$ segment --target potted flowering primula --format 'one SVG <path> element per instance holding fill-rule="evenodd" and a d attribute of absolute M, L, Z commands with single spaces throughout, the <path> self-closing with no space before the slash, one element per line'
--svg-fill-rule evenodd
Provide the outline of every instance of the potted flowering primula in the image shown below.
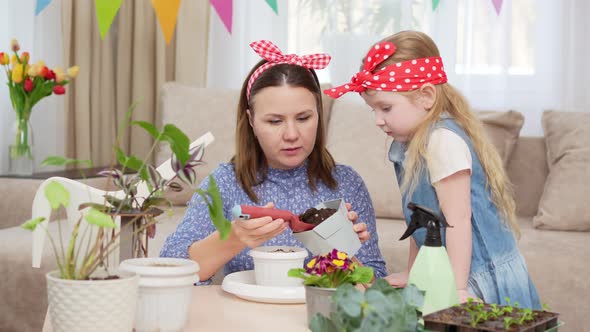
<path fill-rule="evenodd" d="M 69 83 L 71 79 L 78 75 L 79 67 L 73 66 L 64 71 L 61 67 L 48 68 L 43 61 L 32 62 L 29 52 L 23 52 L 19 54 L 20 46 L 17 40 L 13 39 L 11 43 L 12 54 L 0 51 L 0 64 L 5 70 L 10 97 L 16 117 L 16 122 L 14 130 L 14 142 L 9 146 L 10 154 L 10 172 L 17 174 L 31 174 L 33 170 L 32 134 L 29 122 L 33 107 L 42 99 L 53 94 L 62 95 L 66 92 L 65 86 Z"/>
<path fill-rule="evenodd" d="M 369 283 L 373 277 L 373 268 L 361 266 L 359 262 L 355 261 L 349 257 L 347 253 L 335 249 L 324 255 L 318 255 L 312 258 L 305 266 L 305 268 L 298 268 L 289 270 L 288 276 L 302 278 L 305 287 L 308 324 L 316 313 L 320 313 L 329 317 L 331 312 L 335 311 L 335 306 L 332 300 L 332 296 L 341 285 L 352 284 L 352 285 Z"/>

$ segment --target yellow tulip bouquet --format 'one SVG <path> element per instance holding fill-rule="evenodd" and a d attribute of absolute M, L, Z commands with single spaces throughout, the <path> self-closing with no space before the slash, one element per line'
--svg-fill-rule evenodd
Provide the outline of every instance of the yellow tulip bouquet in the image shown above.
<path fill-rule="evenodd" d="M 66 92 L 65 87 L 72 78 L 76 77 L 79 71 L 79 66 L 74 66 L 69 68 L 65 71 L 59 67 L 55 67 L 51 70 L 42 60 L 32 64 L 29 52 L 23 52 L 19 54 L 20 46 L 17 40 L 13 39 L 11 43 L 12 56 L 4 52 L 0 52 L 0 65 L 4 67 L 6 74 L 10 97 L 17 121 L 14 144 L 10 148 L 10 155 L 12 160 L 25 157 L 32 161 L 32 154 L 29 135 L 29 121 L 32 109 L 40 100 L 53 94 L 62 95 Z"/>

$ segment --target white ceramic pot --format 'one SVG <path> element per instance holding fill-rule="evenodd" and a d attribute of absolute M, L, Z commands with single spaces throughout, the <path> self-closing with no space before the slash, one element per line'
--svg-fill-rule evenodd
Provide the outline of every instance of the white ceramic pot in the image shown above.
<path fill-rule="evenodd" d="M 309 255 L 305 248 L 284 246 L 264 246 L 252 249 L 248 254 L 253 257 L 256 283 L 257 285 L 266 286 L 302 286 L 303 280 L 299 278 L 289 277 L 287 272 L 292 268 L 302 268 L 306 257 Z"/>
<path fill-rule="evenodd" d="M 115 331 L 128 332 L 132 330 L 136 307 L 139 277 L 134 272 L 121 271 L 114 273 L 121 278 L 108 280 L 67 280 L 59 278 L 59 271 L 53 271 L 46 274 L 49 308 L 53 332 L 94 331 Z"/>
<path fill-rule="evenodd" d="M 135 321 L 135 328 L 136 332 L 151 331 L 169 332 L 174 331 L 181 331 L 186 324 L 188 312 L 191 304 L 193 285 L 200 280 L 197 274 L 199 267 L 197 263 L 188 259 L 156 257 L 144 258 L 129 259 L 122 262 L 120 266 L 121 270 L 133 271 L 139 275 L 139 291 Z"/>

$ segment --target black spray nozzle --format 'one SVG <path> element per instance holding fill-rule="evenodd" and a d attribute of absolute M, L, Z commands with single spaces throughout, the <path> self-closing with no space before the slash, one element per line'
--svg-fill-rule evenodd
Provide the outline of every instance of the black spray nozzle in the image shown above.
<path fill-rule="evenodd" d="M 411 235 L 418 229 L 422 227 L 427 228 L 427 235 L 425 241 L 425 245 L 430 246 L 440 246 L 442 245 L 440 233 L 440 227 L 452 227 L 445 220 L 445 219 L 435 212 L 425 207 L 410 202 L 407 207 L 413 211 L 410 222 L 406 231 L 399 240 L 403 240 Z"/>

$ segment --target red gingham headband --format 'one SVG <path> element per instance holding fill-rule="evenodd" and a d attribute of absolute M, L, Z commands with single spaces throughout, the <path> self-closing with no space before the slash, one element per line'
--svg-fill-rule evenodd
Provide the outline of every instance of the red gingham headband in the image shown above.
<path fill-rule="evenodd" d="M 327 54 L 314 54 L 301 56 L 294 54 L 290 54 L 284 55 L 276 45 L 269 41 L 265 40 L 261 40 L 250 43 L 250 45 L 253 50 L 268 62 L 256 69 L 249 79 L 247 87 L 247 98 L 249 101 L 251 88 L 256 80 L 264 71 L 273 66 L 284 63 L 298 65 L 310 69 L 323 69 L 328 65 L 331 59 L 331 56 Z"/>
<path fill-rule="evenodd" d="M 396 52 L 396 46 L 390 42 L 382 42 L 371 48 L 366 56 L 362 71 L 354 75 L 349 83 L 330 89 L 324 90 L 324 93 L 333 98 L 338 98 L 344 94 L 350 92 L 357 92 L 361 93 L 367 89 L 372 89 L 382 91 L 410 91 L 420 88 L 424 83 L 439 84 L 446 83 L 447 79 L 441 57 L 436 57 L 420 58 L 392 64 L 374 72 L 375 68 Z"/>

